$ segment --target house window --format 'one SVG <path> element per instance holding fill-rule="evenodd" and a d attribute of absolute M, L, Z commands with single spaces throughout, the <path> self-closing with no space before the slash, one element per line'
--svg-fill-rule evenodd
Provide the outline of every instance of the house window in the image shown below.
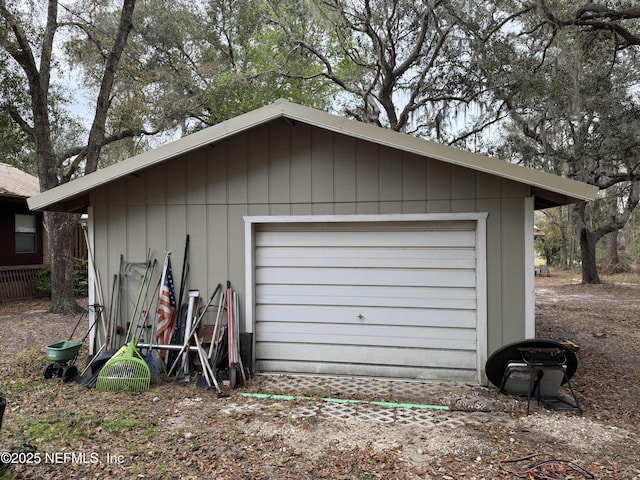
<path fill-rule="evenodd" d="M 36 252 L 36 215 L 31 215 L 15 214 L 15 237 L 16 253 L 32 253 Z"/>

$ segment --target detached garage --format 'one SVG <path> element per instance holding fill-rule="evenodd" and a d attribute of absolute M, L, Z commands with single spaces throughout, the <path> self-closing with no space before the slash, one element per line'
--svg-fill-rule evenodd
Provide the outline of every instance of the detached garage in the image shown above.
<path fill-rule="evenodd" d="M 181 264 L 185 235 L 190 235 L 188 287 L 208 297 L 217 284 L 229 280 L 241 296 L 242 328 L 253 340 L 252 368 L 259 372 L 286 372 L 485 382 L 483 370 L 487 355 L 503 345 L 534 335 L 533 210 L 591 199 L 597 194 L 595 187 L 339 117 L 285 101 L 278 101 L 28 199 L 31 209 L 88 212 L 90 240 L 102 286 L 121 269 L 121 257 L 130 263 L 142 261 L 149 251 L 159 260 L 170 250 L 174 266 Z M 132 308 L 125 304 L 118 320 L 125 325 Z M 109 292 L 103 292 L 105 305 L 110 305 Z M 129 296 L 135 297 L 135 285 L 130 286 Z"/>

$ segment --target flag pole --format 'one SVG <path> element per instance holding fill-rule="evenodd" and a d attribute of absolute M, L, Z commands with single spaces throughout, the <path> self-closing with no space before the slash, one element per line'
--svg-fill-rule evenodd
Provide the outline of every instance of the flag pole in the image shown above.
<path fill-rule="evenodd" d="M 175 292 L 173 286 L 173 276 L 170 270 L 170 258 L 171 252 L 167 252 L 165 256 L 165 260 L 161 279 L 156 318 L 156 326 L 155 339 L 158 344 L 168 344 L 172 334 L 174 326 L 176 313 L 175 300 Z M 167 352 L 163 351 L 161 354 L 163 361 L 166 361 Z M 172 306 L 172 298 L 174 303 Z"/>

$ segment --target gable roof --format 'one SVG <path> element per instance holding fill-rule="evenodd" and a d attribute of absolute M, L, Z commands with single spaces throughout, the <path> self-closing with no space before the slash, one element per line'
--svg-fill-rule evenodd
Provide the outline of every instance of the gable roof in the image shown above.
<path fill-rule="evenodd" d="M 172 142 L 44 192 L 27 200 L 31 210 L 48 210 L 79 211 L 86 207 L 88 192 L 95 188 L 184 154 L 277 119 L 284 118 L 389 147 L 530 185 L 536 198 L 536 209 L 594 199 L 598 191 L 597 187 L 544 172 L 516 165 L 494 158 L 462 150 L 387 129 L 338 116 L 281 99 L 271 104 L 207 128 Z"/>
<path fill-rule="evenodd" d="M 37 178 L 15 167 L 4 163 L 0 163 L 0 196 L 19 198 L 26 198 L 40 193 L 39 182 Z"/>

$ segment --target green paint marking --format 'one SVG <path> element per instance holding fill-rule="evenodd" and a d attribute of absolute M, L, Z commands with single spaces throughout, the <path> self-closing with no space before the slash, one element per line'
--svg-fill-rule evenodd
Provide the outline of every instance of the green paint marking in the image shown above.
<path fill-rule="evenodd" d="M 360 400 L 350 399 L 345 399 L 322 397 L 316 397 L 272 394 L 256 393 L 240 393 L 244 397 L 278 400 L 284 400 L 288 401 L 297 400 L 318 400 L 331 403 L 354 404 L 367 404 L 381 406 L 390 408 L 425 409 L 433 409 L 447 411 L 449 410 L 449 406 L 405 403 Z"/>

